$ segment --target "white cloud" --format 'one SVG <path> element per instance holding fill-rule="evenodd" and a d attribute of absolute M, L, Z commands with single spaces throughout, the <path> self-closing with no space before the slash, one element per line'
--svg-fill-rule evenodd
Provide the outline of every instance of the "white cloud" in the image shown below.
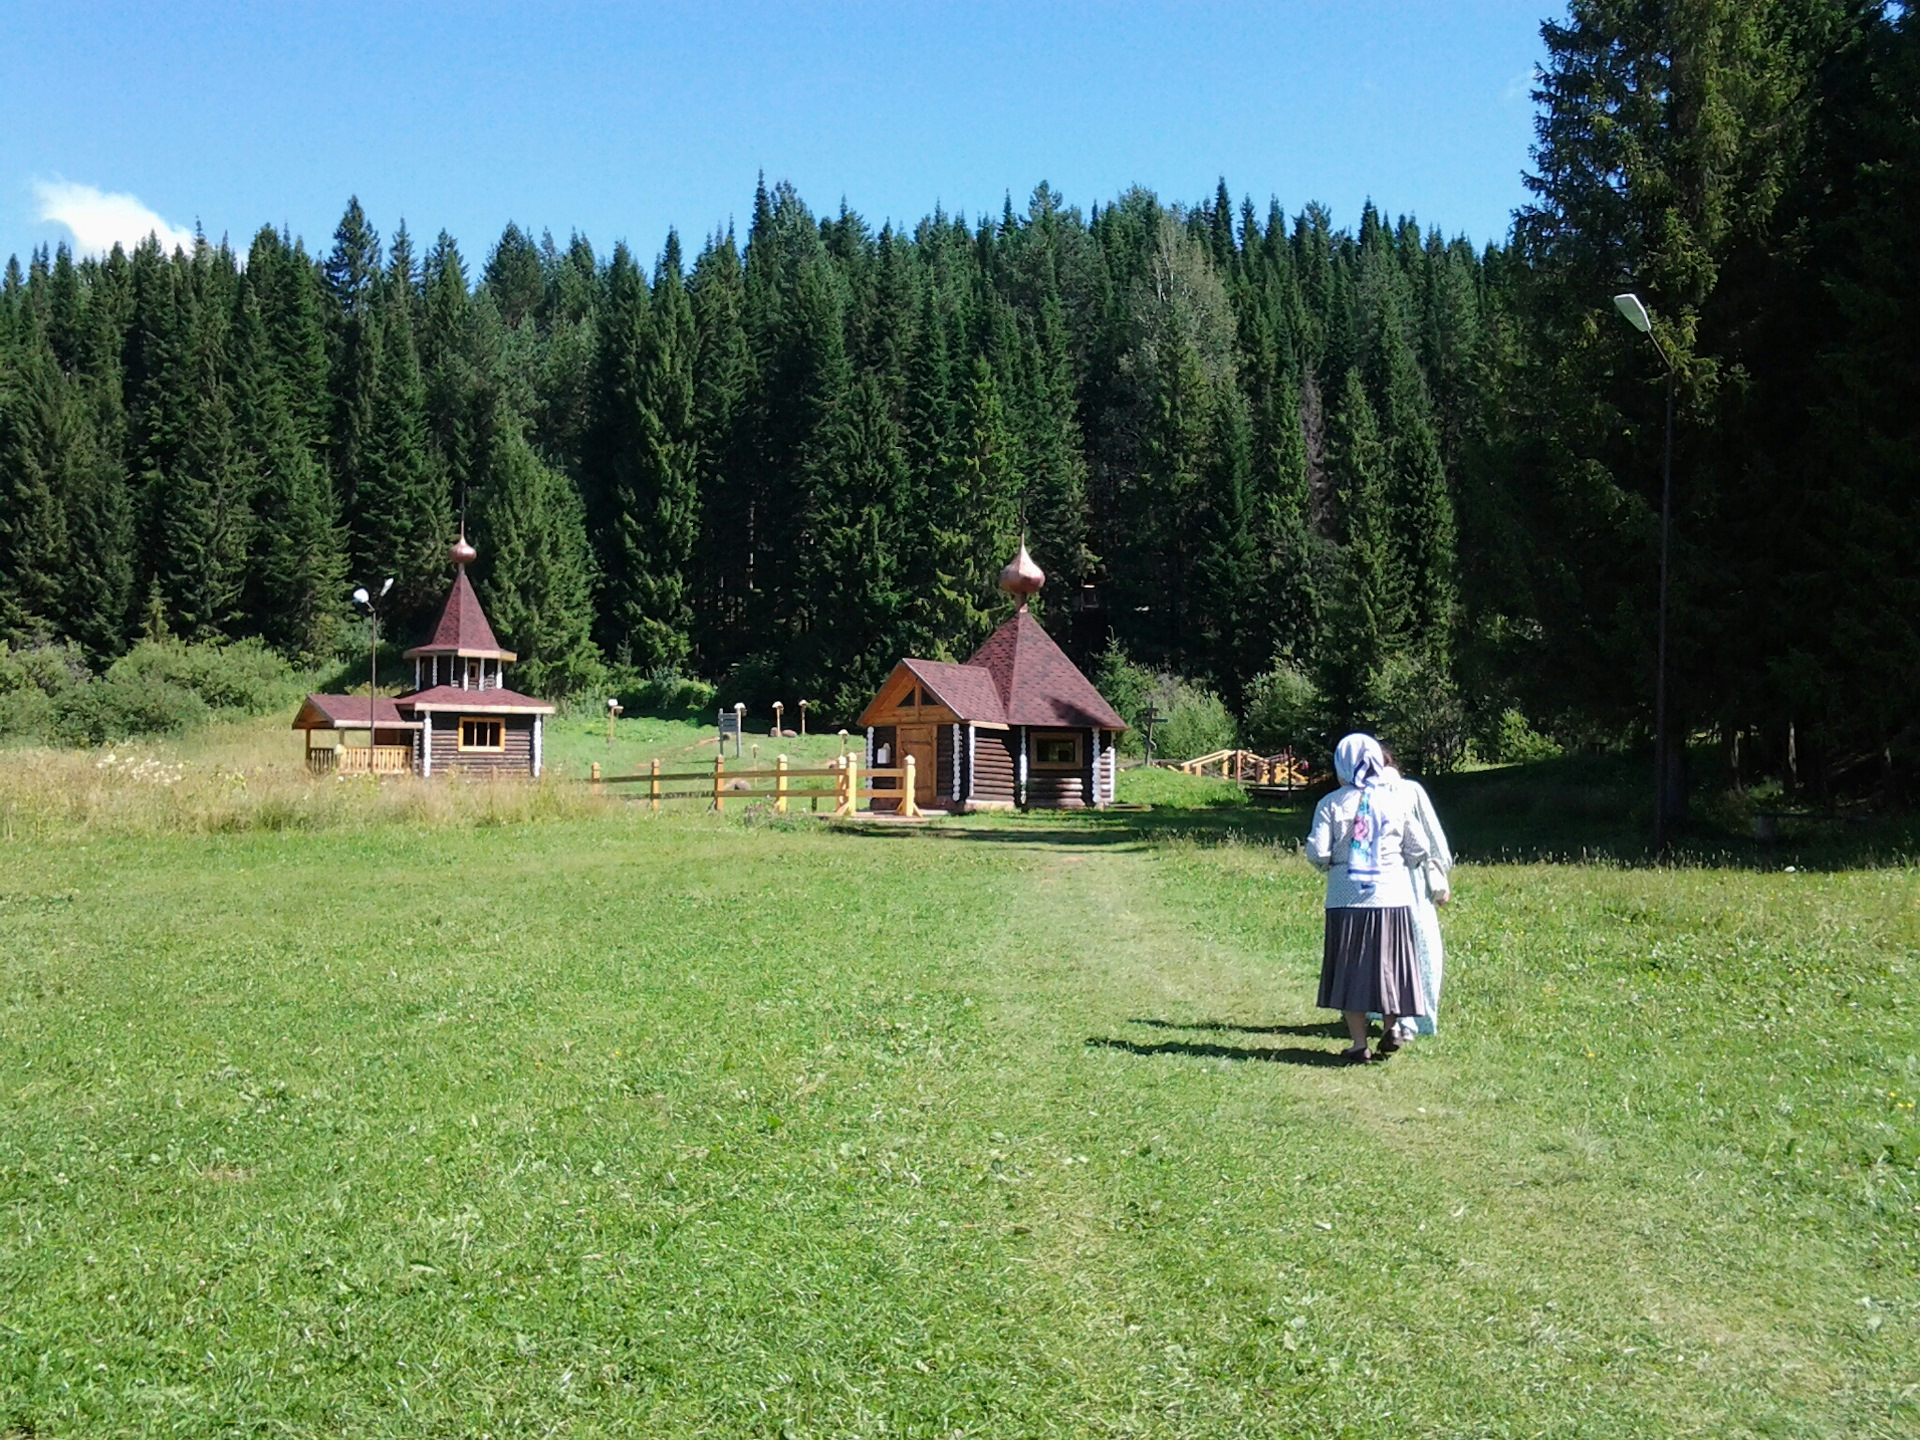
<path fill-rule="evenodd" d="M 81 254 L 106 254 L 118 242 L 130 251 L 151 234 L 156 235 L 167 252 L 179 247 L 191 252 L 196 241 L 193 231 L 173 226 L 130 194 L 105 193 L 92 186 L 63 181 L 34 181 L 40 220 L 61 224 L 71 231 Z"/>

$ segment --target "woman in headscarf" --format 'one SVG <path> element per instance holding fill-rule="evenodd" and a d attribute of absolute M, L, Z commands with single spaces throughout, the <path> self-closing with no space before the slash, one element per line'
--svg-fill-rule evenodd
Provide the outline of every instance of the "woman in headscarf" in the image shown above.
<path fill-rule="evenodd" d="M 1381 746 L 1372 736 L 1358 733 L 1345 737 L 1336 748 L 1335 768 L 1342 785 L 1317 805 L 1306 846 L 1308 860 L 1327 875 L 1323 961 L 1317 1004 L 1343 1013 L 1352 1044 L 1341 1056 L 1354 1064 L 1382 1058 L 1399 1048 L 1398 1020 L 1430 1013 L 1416 954 L 1409 869 L 1423 864 L 1429 852 L 1410 793 L 1388 780 Z M 1375 1053 L 1368 1051 L 1369 1011 L 1383 1015 L 1383 1034 Z"/>
<path fill-rule="evenodd" d="M 1400 1020 L 1397 1036 L 1403 1043 L 1415 1036 L 1437 1034 L 1437 1015 L 1444 975 L 1444 944 L 1437 910 L 1451 899 L 1450 874 L 1453 863 L 1450 847 L 1428 792 L 1419 782 L 1403 777 L 1391 749 L 1383 745 L 1385 781 L 1403 788 L 1412 798 L 1413 823 L 1420 831 L 1428 855 L 1423 864 L 1409 867 L 1409 877 L 1414 899 L 1412 909 L 1416 951 L 1428 1013 Z"/>

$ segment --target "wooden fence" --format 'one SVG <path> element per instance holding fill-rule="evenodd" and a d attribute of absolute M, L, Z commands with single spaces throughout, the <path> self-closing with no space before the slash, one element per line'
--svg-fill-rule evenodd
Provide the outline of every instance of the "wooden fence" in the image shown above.
<path fill-rule="evenodd" d="M 312 774 L 355 774 L 398 775 L 411 774 L 413 767 L 413 750 L 411 746 L 355 746 L 338 745 L 315 747 L 306 752 L 307 765 Z"/>
<path fill-rule="evenodd" d="M 598 763 L 593 764 L 588 782 L 598 793 L 603 785 L 645 785 L 645 797 L 654 811 L 668 800 L 705 799 L 721 814 L 729 801 L 772 801 L 775 813 L 786 814 L 796 799 L 817 807 L 819 800 L 832 801 L 831 815 L 848 816 L 859 813 L 862 801 L 897 800 L 896 815 L 914 819 L 923 815 L 915 800 L 916 764 L 911 755 L 900 768 L 869 768 L 851 754 L 824 768 L 792 769 L 784 755 L 778 756 L 774 770 L 727 770 L 724 756 L 717 755 L 711 770 L 663 771 L 659 760 L 652 761 L 648 772 L 616 776 L 603 775 Z M 874 791 L 869 783 L 879 778 L 900 781 L 898 790 Z"/>
<path fill-rule="evenodd" d="M 1293 787 L 1309 784 L 1306 763 L 1295 758 L 1290 750 L 1267 758 L 1249 750 L 1235 749 L 1218 751 L 1182 762 L 1155 762 L 1165 767 L 1193 775 L 1212 775 L 1246 784 Z"/>

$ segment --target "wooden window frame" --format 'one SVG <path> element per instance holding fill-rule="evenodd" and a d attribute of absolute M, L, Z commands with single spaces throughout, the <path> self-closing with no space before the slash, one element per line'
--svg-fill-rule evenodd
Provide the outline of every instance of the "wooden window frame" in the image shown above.
<path fill-rule="evenodd" d="M 1031 756 L 1030 765 L 1033 770 L 1054 773 L 1074 773 L 1084 768 L 1086 756 L 1085 735 L 1078 731 L 1058 730 L 1036 730 L 1031 733 Z M 1075 756 L 1071 762 L 1055 761 L 1044 761 L 1039 758 L 1041 747 L 1049 742 L 1071 740 Z"/>
<path fill-rule="evenodd" d="M 505 728 L 504 719 L 495 717 L 462 716 L 459 723 L 458 738 L 458 751 L 465 753 L 481 753 L 500 754 L 505 752 Z M 477 745 L 467 743 L 467 729 L 468 725 L 490 725 L 498 727 L 499 743 L 494 745 Z"/>

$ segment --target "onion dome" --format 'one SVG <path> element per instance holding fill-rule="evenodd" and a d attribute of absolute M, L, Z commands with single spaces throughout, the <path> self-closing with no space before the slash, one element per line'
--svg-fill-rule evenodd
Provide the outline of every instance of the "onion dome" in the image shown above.
<path fill-rule="evenodd" d="M 458 566 L 463 567 L 474 562 L 477 558 L 477 552 L 468 542 L 462 529 L 461 535 L 449 551 L 450 559 Z"/>
<path fill-rule="evenodd" d="M 1029 597 L 1040 590 L 1046 581 L 1044 573 L 1031 557 L 1023 540 L 1018 555 L 1003 569 L 998 584 L 1006 592 L 1019 598 L 1023 606 Z"/>

